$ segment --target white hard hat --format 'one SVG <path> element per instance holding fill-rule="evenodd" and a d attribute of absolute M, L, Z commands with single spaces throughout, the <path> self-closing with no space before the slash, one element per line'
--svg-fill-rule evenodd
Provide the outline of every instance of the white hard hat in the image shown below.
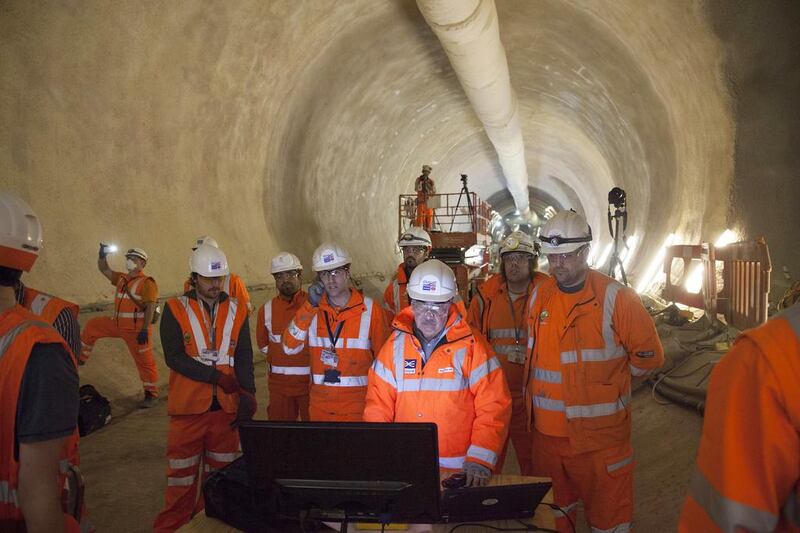
<path fill-rule="evenodd" d="M 293 254 L 286 252 L 281 252 L 271 260 L 271 273 L 273 274 L 293 270 L 302 270 L 302 266 L 298 257 Z"/>
<path fill-rule="evenodd" d="M 429 302 L 444 302 L 453 298 L 457 293 L 457 286 L 455 276 L 452 269 L 440 260 L 432 259 L 421 264 L 414 269 L 407 285 L 407 292 L 410 298 Z"/>
<path fill-rule="evenodd" d="M 499 250 L 500 255 L 511 252 L 520 252 L 532 255 L 538 255 L 538 253 L 533 238 L 527 234 L 521 231 L 514 231 L 502 240 Z"/>
<path fill-rule="evenodd" d="M 197 238 L 193 247 L 192 250 L 196 250 L 200 245 L 207 244 L 216 248 L 220 248 L 217 242 L 213 237 L 207 236 L 201 236 Z"/>
<path fill-rule="evenodd" d="M 139 248 L 131 248 L 127 250 L 125 255 L 127 259 L 127 257 L 136 257 L 140 258 L 146 262 L 147 262 L 148 258 L 147 254 L 143 249 Z"/>
<path fill-rule="evenodd" d="M 567 253 L 574 251 L 592 241 L 592 233 L 590 227 L 582 215 L 570 209 L 558 212 L 553 216 L 540 228 L 539 237 L 542 253 L 546 254 Z"/>
<path fill-rule="evenodd" d="M 330 270 L 347 265 L 351 263 L 351 258 L 348 252 L 336 243 L 327 242 L 320 245 L 314 252 L 312 258 L 312 269 L 317 272 Z"/>
<path fill-rule="evenodd" d="M 229 274 L 228 262 L 226 256 L 222 250 L 208 244 L 203 244 L 193 251 L 190 258 L 190 266 L 191 272 L 206 277 L 221 277 Z"/>
<path fill-rule="evenodd" d="M 0 266 L 18 270 L 30 271 L 38 256 L 43 244 L 41 225 L 37 217 L 28 204 L 19 198 L 9 193 L 0 192 Z"/>
<path fill-rule="evenodd" d="M 418 226 L 411 226 L 399 239 L 398 244 L 401 248 L 408 246 L 425 246 L 431 249 L 432 245 L 431 238 L 427 231 Z"/>

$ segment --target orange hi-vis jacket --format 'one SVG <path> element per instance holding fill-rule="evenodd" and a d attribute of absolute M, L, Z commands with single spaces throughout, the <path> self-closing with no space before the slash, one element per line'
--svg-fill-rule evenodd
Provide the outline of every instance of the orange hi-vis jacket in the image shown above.
<path fill-rule="evenodd" d="M 115 312 L 115 319 L 120 329 L 131 331 L 139 330 L 143 329 L 145 314 L 142 307 L 145 303 L 142 299 L 142 290 L 146 280 L 153 280 L 141 272 L 136 276 L 131 276 L 120 272 L 116 283 Z"/>
<path fill-rule="evenodd" d="M 309 396 L 311 410 L 323 410 L 332 415 L 343 410 L 347 412 L 347 418 L 361 420 L 366 392 L 368 371 L 376 354 L 390 334 L 385 313 L 375 305 L 373 300 L 352 289 L 350 298 L 343 308 L 335 309 L 328 303 L 327 294 L 323 295 L 318 308 L 314 308 L 308 300 L 302 305 L 282 335 L 283 348 L 285 353 L 291 356 L 302 355 L 305 346 L 309 346 L 309 356 L 312 375 Z M 333 345 L 329 336 L 329 329 L 333 336 L 342 323 L 339 336 L 335 344 L 337 363 L 335 367 L 323 363 L 323 355 L 329 351 Z M 326 372 L 339 371 L 338 380 L 325 379 Z"/>
<path fill-rule="evenodd" d="M 300 289 L 289 301 L 279 295 L 268 301 L 259 309 L 258 320 L 258 325 L 256 329 L 257 343 L 262 353 L 266 354 L 270 374 L 289 377 L 294 376 L 307 385 L 310 373 L 310 367 L 307 347 L 296 355 L 288 355 L 284 352 L 281 335 L 297 311 L 305 302 L 307 298 L 307 293 Z"/>
<path fill-rule="evenodd" d="M 391 282 L 386 288 L 384 292 L 384 308 L 388 310 L 394 317 L 404 308 L 410 305 L 410 301 L 407 295 L 407 288 L 408 278 L 405 271 L 403 262 L 398 267 L 396 273 Z"/>
<path fill-rule="evenodd" d="M 554 278 L 550 278 L 534 289 L 530 298 L 529 323 L 529 346 L 531 353 L 526 362 L 525 373 L 527 380 L 525 392 L 526 405 L 538 431 L 548 435 L 568 437 L 574 454 L 613 447 L 629 442 L 631 431 L 631 376 L 642 376 L 662 366 L 664 361 L 663 350 L 652 319 L 633 290 L 594 270 L 590 270 L 582 290 L 574 295 L 561 292 Z"/>
<path fill-rule="evenodd" d="M 15 456 L 16 440 L 16 420 L 18 400 L 25 371 L 31 352 L 36 344 L 41 343 L 45 344 L 56 343 L 62 345 L 71 355 L 71 351 L 61 336 L 48 324 L 41 322 L 40 318 L 18 305 L 0 315 L 0 407 L 0 478 L 0 525 L 25 521 L 18 499 L 19 463 Z M 60 493 L 64 480 L 63 476 L 73 461 L 70 455 L 77 452 L 77 448 L 74 444 L 75 434 L 66 440 L 62 452 L 59 467 L 61 476 L 59 480 L 53 479 L 53 491 Z M 78 525 L 72 518 L 65 515 L 65 525 L 68 531 L 79 531 Z"/>
<path fill-rule="evenodd" d="M 798 532 L 800 528 L 800 305 L 795 304 L 760 327 L 743 332 L 731 349 L 714 368 L 708 387 L 703 431 L 698 452 L 696 468 L 678 527 L 678 532 L 693 533 L 748 531 Z"/>
<path fill-rule="evenodd" d="M 521 395 L 524 385 L 523 380 L 524 358 L 527 352 L 528 336 L 528 298 L 519 298 L 511 303 L 508 288 L 502 275 L 496 274 L 488 279 L 478 290 L 470 305 L 467 318 L 470 326 L 479 331 L 487 338 L 503 368 L 512 396 Z M 545 274 L 535 271 L 528 287 L 528 297 L 532 293 L 532 289 L 550 277 Z M 516 361 L 509 361 L 509 355 L 514 359 L 518 352 L 523 358 Z"/>
<path fill-rule="evenodd" d="M 511 398 L 500 364 L 483 336 L 471 329 L 456 306 L 451 306 L 446 326 L 445 342 L 432 352 L 427 362 L 423 362 L 423 351 L 420 343 L 413 333 L 414 316 L 412 307 L 404 308 L 393 323 L 394 330 L 370 370 L 365 421 L 378 422 L 432 422 L 437 424 L 440 468 L 459 470 L 465 461 L 476 462 L 493 470 L 506 440 L 511 413 Z"/>
<path fill-rule="evenodd" d="M 234 273 L 231 273 L 225 277 L 221 290 L 226 293 L 229 297 L 234 298 L 245 308 L 249 308 L 250 300 L 250 295 L 241 277 Z M 184 283 L 183 290 L 185 293 L 192 289 L 191 280 L 187 279 Z"/>
<path fill-rule="evenodd" d="M 48 324 L 52 324 L 63 310 L 67 309 L 77 318 L 79 311 L 79 306 L 73 303 L 45 293 L 36 290 L 29 287 L 25 287 L 22 305 L 23 306 Z"/>
<path fill-rule="evenodd" d="M 213 366 L 220 372 L 234 376 L 234 353 L 241 328 L 247 316 L 247 310 L 233 298 L 229 298 L 218 304 L 213 325 L 210 317 L 203 304 L 195 299 L 185 295 L 168 300 L 167 304 L 180 326 L 183 336 L 186 355 L 206 365 Z M 228 394 L 214 384 L 192 380 L 171 369 L 169 382 L 168 415 L 195 415 L 207 412 L 215 394 L 222 409 L 228 413 L 236 413 L 238 406 L 238 393 Z M 210 333 L 214 334 L 213 343 Z"/>

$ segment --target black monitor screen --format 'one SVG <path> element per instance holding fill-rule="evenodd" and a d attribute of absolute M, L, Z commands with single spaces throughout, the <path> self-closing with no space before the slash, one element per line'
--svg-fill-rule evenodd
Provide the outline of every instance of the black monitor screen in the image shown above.
<path fill-rule="evenodd" d="M 432 523 L 439 519 L 439 478 L 437 433 L 435 424 L 323 422 L 269 422 L 253 421 L 242 425 L 240 431 L 243 453 L 251 480 L 257 487 L 278 487 L 281 514 L 291 515 L 310 510 L 320 513 L 322 517 L 334 520 L 343 518 L 342 511 L 346 512 L 348 519 L 371 521 Z"/>

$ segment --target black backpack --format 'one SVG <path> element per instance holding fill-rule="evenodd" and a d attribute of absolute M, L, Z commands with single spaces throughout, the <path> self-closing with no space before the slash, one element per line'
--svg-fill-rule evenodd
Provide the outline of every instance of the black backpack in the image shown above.
<path fill-rule="evenodd" d="M 279 505 L 277 493 L 267 488 L 256 488 L 251 485 L 246 469 L 244 458 L 240 457 L 222 469 L 212 472 L 203 484 L 203 495 L 205 503 L 205 514 L 209 517 L 216 518 L 237 529 L 250 533 L 268 532 L 273 533 L 290 533 L 303 531 L 298 520 L 279 517 Z"/>
<path fill-rule="evenodd" d="M 78 421 L 79 435 L 83 437 L 103 427 L 109 423 L 111 419 L 111 407 L 108 399 L 103 396 L 91 385 L 84 385 L 79 388 L 80 400 Z"/>

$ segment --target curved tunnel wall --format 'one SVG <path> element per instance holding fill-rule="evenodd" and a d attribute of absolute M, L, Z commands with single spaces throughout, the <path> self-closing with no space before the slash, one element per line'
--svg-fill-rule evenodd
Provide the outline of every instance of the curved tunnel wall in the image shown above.
<path fill-rule="evenodd" d="M 47 247 L 29 282 L 85 303 L 105 299 L 112 293 L 93 266 L 99 239 L 146 248 L 152 257 L 149 268 L 165 293 L 176 291 L 185 275 L 190 243 L 200 233 L 216 236 L 234 269 L 250 283 L 267 281 L 267 259 L 282 248 L 294 251 L 308 264 L 312 249 L 323 239 L 336 239 L 353 252 L 355 273 L 392 271 L 398 257 L 394 255 L 398 194 L 409 193 L 422 163 L 431 163 L 439 191 L 459 191 L 458 173 L 469 173 L 471 188 L 486 198 L 503 190 L 498 161 L 440 46 L 412 2 L 354 2 L 167 2 L 138 5 L 122 2 L 39 6 L 21 1 L 6 2 L 0 10 L 0 90 L 0 164 L 2 185 L 26 198 L 43 219 Z M 520 106 L 530 186 L 585 211 L 597 234 L 605 240 L 606 192 L 615 184 L 629 191 L 631 230 L 645 238 L 640 257 L 647 257 L 672 229 L 694 238 L 715 235 L 731 218 L 728 202 L 734 169 L 735 122 L 726 86 L 722 47 L 701 4 L 689 2 L 592 2 L 503 0 L 497 4 L 501 33 Z"/>

